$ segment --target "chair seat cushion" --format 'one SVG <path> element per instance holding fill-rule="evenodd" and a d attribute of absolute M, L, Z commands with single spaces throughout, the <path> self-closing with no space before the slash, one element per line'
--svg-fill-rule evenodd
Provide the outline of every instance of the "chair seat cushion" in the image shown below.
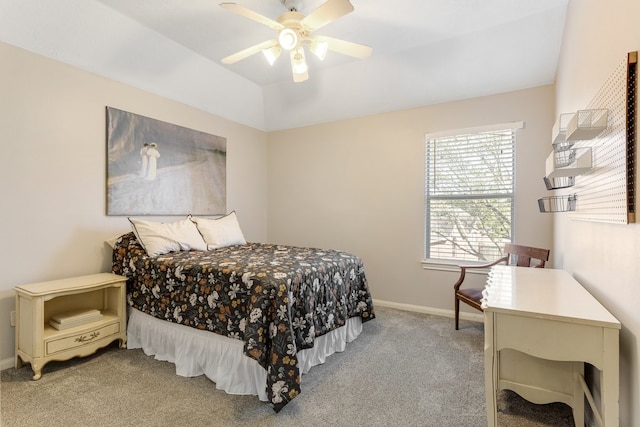
<path fill-rule="evenodd" d="M 459 289 L 458 292 L 460 294 L 471 300 L 477 301 L 479 302 L 482 298 L 482 294 L 483 288 L 466 288 L 462 289 Z"/>

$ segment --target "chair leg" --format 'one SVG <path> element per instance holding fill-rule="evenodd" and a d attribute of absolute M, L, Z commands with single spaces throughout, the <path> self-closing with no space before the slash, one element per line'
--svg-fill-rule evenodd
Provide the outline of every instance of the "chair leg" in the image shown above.
<path fill-rule="evenodd" d="M 458 330 L 459 328 L 459 301 L 457 297 L 455 297 L 454 312 L 455 310 L 455 330 Z"/>

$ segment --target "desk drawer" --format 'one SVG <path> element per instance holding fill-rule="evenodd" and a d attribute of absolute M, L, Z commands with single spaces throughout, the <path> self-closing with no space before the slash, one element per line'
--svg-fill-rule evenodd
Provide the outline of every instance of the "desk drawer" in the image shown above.
<path fill-rule="evenodd" d="M 600 327 L 541 318 L 518 316 L 500 313 L 495 313 L 496 319 L 494 335 L 496 350 L 501 350 L 505 348 L 511 348 L 536 357 L 552 360 L 571 361 L 585 361 L 597 366 L 601 365 L 603 354 L 603 329 Z"/>
<path fill-rule="evenodd" d="M 46 356 L 70 349 L 94 343 L 110 336 L 118 334 L 120 331 L 120 322 L 117 322 L 102 326 L 95 329 L 57 339 L 53 339 L 45 343 L 45 350 Z"/>

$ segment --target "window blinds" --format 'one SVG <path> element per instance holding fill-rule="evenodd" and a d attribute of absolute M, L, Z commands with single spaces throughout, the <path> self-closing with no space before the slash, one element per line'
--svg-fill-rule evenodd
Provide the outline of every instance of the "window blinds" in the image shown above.
<path fill-rule="evenodd" d="M 438 136 L 426 135 L 426 159 L 425 194 L 426 207 L 426 239 L 425 258 L 430 259 L 476 261 L 486 261 L 495 259 L 501 256 L 504 244 L 511 241 L 513 228 L 515 171 L 515 127 L 503 129 Z"/>

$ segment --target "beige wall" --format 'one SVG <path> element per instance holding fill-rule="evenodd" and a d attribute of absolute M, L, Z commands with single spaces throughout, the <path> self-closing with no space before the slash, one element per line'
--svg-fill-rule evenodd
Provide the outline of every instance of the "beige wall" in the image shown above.
<path fill-rule="evenodd" d="M 453 286 L 458 272 L 424 270 L 421 264 L 424 253 L 424 147 L 425 133 L 524 120 L 526 127 L 517 133 L 516 231 L 515 238 L 520 243 L 550 248 L 552 240 L 551 215 L 538 213 L 537 199 L 547 193 L 543 181 L 545 160 L 551 150 L 550 139 L 553 116 L 554 87 L 547 86 L 532 89 L 354 119 L 269 133 L 269 214 L 268 219 L 269 241 L 277 243 L 335 248 L 353 252 L 363 259 L 374 299 L 451 311 L 453 307 Z M 474 275 L 473 279 L 481 286 L 485 278 Z"/>
<path fill-rule="evenodd" d="M 620 426 L 640 426 L 640 383 L 639 360 L 640 310 L 637 305 L 640 300 L 640 228 L 638 224 L 614 225 L 571 220 L 561 215 L 555 215 L 554 259 L 557 264 L 571 273 L 623 323 L 620 338 Z M 575 111 L 586 107 L 617 66 L 626 59 L 627 52 L 640 50 L 640 2 L 633 0 L 575 0 L 570 2 L 557 80 L 556 111 L 560 113 Z"/>
<path fill-rule="evenodd" d="M 14 285 L 110 270 L 110 251 L 104 240 L 131 230 L 126 217 L 107 217 L 105 205 L 106 146 L 105 129 L 105 106 L 110 106 L 227 138 L 227 209 L 237 211 L 246 238 L 256 241 L 265 241 L 267 236 L 266 133 L 218 117 L 187 106 L 77 69 L 0 42 L 0 192 L 3 207 L 0 225 L 0 241 L 2 245 L 0 260 L 0 357 L 2 369 L 12 365 L 11 358 L 14 352 L 13 328 L 9 328 L 9 312 L 14 307 L 12 289 Z M 173 221 L 177 217 L 153 218 Z"/>

